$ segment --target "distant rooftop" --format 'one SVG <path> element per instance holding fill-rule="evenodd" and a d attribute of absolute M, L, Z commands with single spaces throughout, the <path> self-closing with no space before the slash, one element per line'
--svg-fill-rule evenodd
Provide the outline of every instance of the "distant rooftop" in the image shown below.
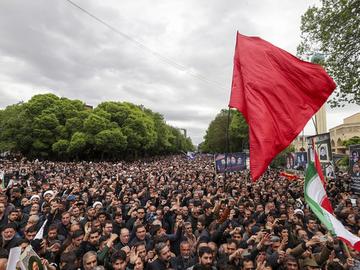
<path fill-rule="evenodd" d="M 360 121 L 360 112 L 359 112 L 357 113 L 356 113 L 348 117 L 344 118 L 343 123 L 346 124 L 359 123 Z"/>

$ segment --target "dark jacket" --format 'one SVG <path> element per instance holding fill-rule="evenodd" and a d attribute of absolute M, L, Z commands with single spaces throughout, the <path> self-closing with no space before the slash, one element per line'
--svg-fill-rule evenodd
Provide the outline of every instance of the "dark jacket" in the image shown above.
<path fill-rule="evenodd" d="M 196 261 L 194 257 L 190 257 L 187 259 L 181 256 L 179 256 L 175 258 L 176 268 L 174 269 L 179 270 L 185 270 L 190 267 L 194 265 L 195 265 Z"/>
<path fill-rule="evenodd" d="M 153 262 L 147 265 L 146 270 L 166 270 L 170 268 L 175 269 L 176 269 L 176 262 L 174 258 L 171 258 L 169 263 L 167 264 L 166 264 L 162 261 L 159 259 L 157 259 Z"/>

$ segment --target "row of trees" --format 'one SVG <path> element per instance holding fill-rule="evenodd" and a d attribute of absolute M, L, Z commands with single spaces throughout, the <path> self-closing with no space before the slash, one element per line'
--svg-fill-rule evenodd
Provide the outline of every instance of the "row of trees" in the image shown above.
<path fill-rule="evenodd" d="M 241 152 L 249 150 L 249 140 L 248 125 L 242 114 L 236 110 L 230 110 L 230 116 L 228 110 L 223 109 L 215 118 L 210 124 L 206 132 L 205 139 L 199 146 L 199 148 L 202 152 L 211 153 Z M 286 164 L 286 158 L 287 154 L 294 151 L 294 146 L 292 144 L 276 156 L 270 165 L 273 167 L 284 167 Z M 227 137 L 229 141 L 227 142 Z"/>
<path fill-rule="evenodd" d="M 103 102 L 93 109 L 80 100 L 71 100 L 67 98 L 60 98 L 52 94 L 34 95 L 28 102 L 9 106 L 4 110 L 0 110 L 0 151 L 20 152 L 24 155 L 31 158 L 75 159 L 113 159 L 134 158 L 141 156 L 164 154 L 193 150 L 193 146 L 190 138 L 185 138 L 179 129 L 167 125 L 162 115 L 140 106 L 125 102 Z"/>
<path fill-rule="evenodd" d="M 248 126 L 244 118 L 241 113 L 236 110 L 230 110 L 230 116 L 228 110 L 222 109 L 220 113 L 216 115 L 215 119 L 211 122 L 207 130 L 204 138 L 205 140 L 199 145 L 199 149 L 204 152 L 211 153 L 224 153 L 228 151 L 231 152 L 240 152 L 248 148 Z M 227 137 L 229 140 L 229 149 L 227 149 Z"/>

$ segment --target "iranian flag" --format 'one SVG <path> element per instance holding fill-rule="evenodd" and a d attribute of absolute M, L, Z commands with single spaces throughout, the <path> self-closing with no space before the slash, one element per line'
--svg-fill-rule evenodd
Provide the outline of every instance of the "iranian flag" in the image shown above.
<path fill-rule="evenodd" d="M 305 199 L 307 203 L 315 214 L 326 227 L 334 235 L 356 250 L 360 251 L 360 238 L 348 231 L 340 221 L 333 215 L 333 211 L 325 190 L 321 168 L 318 159 L 317 155 L 315 155 L 315 162 L 310 162 L 306 172 L 305 181 L 304 194 L 305 192 Z"/>

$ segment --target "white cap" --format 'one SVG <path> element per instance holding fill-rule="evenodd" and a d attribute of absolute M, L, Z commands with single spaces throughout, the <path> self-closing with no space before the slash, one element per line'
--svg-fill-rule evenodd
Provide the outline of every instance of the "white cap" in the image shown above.
<path fill-rule="evenodd" d="M 33 195 L 32 197 L 31 195 L 30 201 L 34 199 L 36 199 L 40 200 L 40 196 L 38 195 Z"/>
<path fill-rule="evenodd" d="M 48 190 L 44 193 L 43 197 L 44 195 L 44 197 L 49 194 L 53 197 L 54 196 L 54 192 L 52 190 Z"/>
<path fill-rule="evenodd" d="M 300 209 L 295 209 L 294 212 L 294 214 L 300 214 L 304 216 L 304 212 Z"/>
<path fill-rule="evenodd" d="M 101 205 L 102 208 L 103 204 L 99 201 L 97 201 L 93 203 L 93 207 L 94 209 L 97 205 Z"/>

